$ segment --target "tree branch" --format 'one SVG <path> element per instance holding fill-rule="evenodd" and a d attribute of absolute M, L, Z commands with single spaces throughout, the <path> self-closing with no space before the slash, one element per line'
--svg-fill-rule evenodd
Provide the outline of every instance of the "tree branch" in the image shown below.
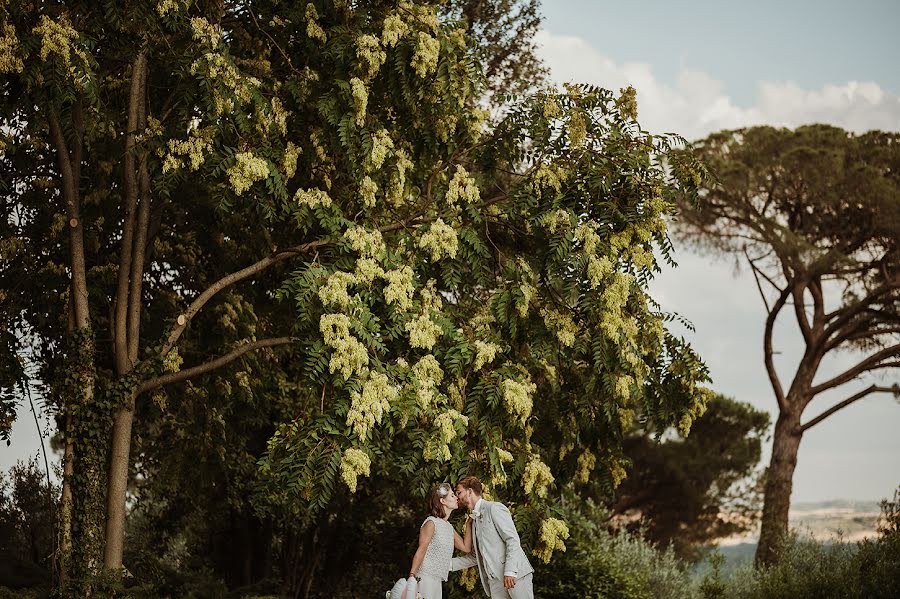
<path fill-rule="evenodd" d="M 750 257 L 745 244 L 742 249 L 742 250 L 752 270 L 757 287 L 766 309 L 767 313 L 771 310 L 766 296 L 761 286 L 759 278 L 758 270 L 754 262 Z"/>
<path fill-rule="evenodd" d="M 811 328 L 806 311 L 805 298 L 804 300 L 806 285 L 802 281 L 796 281 L 791 287 L 793 299 L 793 305 L 798 324 L 805 342 L 808 348 L 812 346 L 812 333 Z"/>
<path fill-rule="evenodd" d="M 832 323 L 825 330 L 826 338 L 831 336 L 841 329 L 847 323 L 873 303 L 881 296 L 900 286 L 900 283 L 889 283 L 877 288 L 871 292 L 864 298 L 852 305 L 839 308 L 830 313 L 826 314 L 825 321 Z"/>
<path fill-rule="evenodd" d="M 790 294 L 790 287 L 785 287 L 767 316 L 764 335 L 764 357 L 766 369 L 780 409 L 784 412 L 787 408 L 786 400 L 782 386 L 774 366 L 773 357 L 772 339 L 774 324 L 778 314 L 785 304 Z"/>
<path fill-rule="evenodd" d="M 895 395 L 900 394 L 900 386 L 895 384 L 893 387 L 882 387 L 873 385 L 842 401 L 819 415 L 800 427 L 800 432 L 802 433 L 838 411 L 860 399 L 872 393 L 879 392 L 893 392 Z"/>
<path fill-rule="evenodd" d="M 132 67 L 132 73 L 128 104 L 127 129 L 125 139 L 125 146 L 123 170 L 125 202 L 122 229 L 122 237 L 116 290 L 114 336 L 116 351 L 115 358 L 116 370 L 120 375 L 128 372 L 133 365 L 128 358 L 129 339 L 127 325 L 132 257 L 138 193 L 135 164 L 135 138 L 138 127 L 139 113 L 139 101 L 142 89 L 142 74 L 145 57 L 142 51 L 137 57 Z"/>
<path fill-rule="evenodd" d="M 134 239 L 130 276 L 130 285 L 127 323 L 128 333 L 128 358 L 130 365 L 136 363 L 138 358 L 140 331 L 140 321 L 142 302 L 142 288 L 144 269 L 144 257 L 149 225 L 151 200 L 150 195 L 150 182 L 147 151 L 144 149 L 139 164 L 138 171 L 139 197 L 140 197 Z M 147 95 L 146 90 L 147 66 L 145 58 L 141 75 L 142 79 L 139 98 L 138 125 L 141 130 L 145 129 L 147 125 Z"/>
<path fill-rule="evenodd" d="M 853 367 L 847 370 L 843 373 L 811 388 L 810 393 L 811 397 L 831 388 L 841 385 L 855 378 L 863 372 L 877 369 L 883 367 L 880 363 L 884 359 L 900 355 L 900 344 L 887 347 L 863 360 Z"/>
<path fill-rule="evenodd" d="M 337 240 L 330 238 L 325 238 L 277 251 L 249 266 L 222 277 L 202 292 L 178 318 L 165 343 L 160 351 L 160 355 L 165 356 L 173 348 L 191 320 L 213 296 L 225 288 L 260 272 L 281 261 L 333 244 Z M 434 221 L 437 217 L 427 219 L 417 215 L 402 221 L 380 227 L 376 230 L 382 233 L 390 232 L 406 228 L 411 225 L 428 223 Z M 509 194 L 504 193 L 489 199 L 478 206 L 480 210 L 508 198 Z"/>
<path fill-rule="evenodd" d="M 248 352 L 258 349 L 288 344 L 292 341 L 293 337 L 278 337 L 255 341 L 243 345 L 220 357 L 194 367 L 154 378 L 144 382 L 137 389 L 135 396 L 168 384 L 177 383 L 214 370 L 229 363 Z"/>

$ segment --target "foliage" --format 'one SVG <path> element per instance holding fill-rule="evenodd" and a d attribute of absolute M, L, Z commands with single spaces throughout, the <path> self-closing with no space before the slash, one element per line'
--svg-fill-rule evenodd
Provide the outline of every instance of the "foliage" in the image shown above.
<path fill-rule="evenodd" d="M 46 584 L 52 568 L 51 560 L 54 552 L 54 508 L 58 488 L 48 489 L 46 475 L 35 458 L 27 462 L 20 462 L 11 468 L 8 474 L 0 473 L 0 589 L 4 586 L 14 589 Z"/>
<path fill-rule="evenodd" d="M 768 414 L 751 406 L 717 394 L 710 401 L 704 414 L 695 421 L 688 436 L 668 432 L 657 442 L 652 431 L 638 430 L 624 440 L 623 451 L 632 463 L 630 474 L 618 489 L 611 510 L 617 520 L 623 521 L 632 533 L 641 531 L 645 539 L 662 548 L 671 547 L 681 559 L 698 559 L 702 547 L 720 538 L 749 530 L 757 522 L 761 501 L 761 473 L 757 469 L 761 454 L 763 438 L 769 426 Z"/>
<path fill-rule="evenodd" d="M 534 539 L 542 520 L 553 517 L 554 483 L 586 470 L 583 487 L 612 489 L 625 475 L 620 441 L 631 414 L 638 410 L 656 425 L 689 427 L 708 399 L 706 368 L 690 346 L 664 329 L 667 318 L 645 292 L 659 255 L 671 260 L 665 222 L 677 195 L 690 194 L 703 167 L 673 150 L 683 139 L 645 133 L 634 120 L 633 89 L 618 94 L 589 86 L 571 86 L 563 93 L 546 91 L 512 102 L 495 123 L 473 105 L 483 92 L 477 55 L 460 24 L 440 19 L 434 3 L 408 2 L 271 2 L 71 2 L 60 5 L 4 4 L 0 111 L 2 186 L 0 309 L 17 328 L 33 331 L 41 380 L 75 456 L 73 520 L 75 574 L 86 585 L 120 584 L 126 488 L 158 480 L 147 514 L 173 506 L 187 521 L 204 516 L 181 503 L 192 485 L 210 491 L 209 513 L 251 527 L 268 522 L 284 533 L 313 539 L 339 510 L 387 479 L 420 499 L 433 481 L 471 472 L 485 477 L 497 497 L 519 497 L 525 538 Z M 180 453 L 161 454 L 159 443 L 174 438 Z"/>
<path fill-rule="evenodd" d="M 482 60 L 487 89 L 495 103 L 501 104 L 506 94 L 519 94 L 531 91 L 543 83 L 546 77 L 546 68 L 537 57 L 534 37 L 541 26 L 540 0 L 449 0 L 441 8 L 441 12 L 452 18 L 457 17 L 465 19 L 467 34 L 477 41 L 477 51 Z"/>
<path fill-rule="evenodd" d="M 700 585 L 702 597 L 710 599 L 717 597 L 732 597 L 740 599 L 835 598 L 888 598 L 897 596 L 900 573 L 900 545 L 895 540 L 883 539 L 855 544 L 849 544 L 838 541 L 829 544 L 793 538 L 786 543 L 783 555 L 777 566 L 757 571 L 748 566 L 737 570 L 725 577 L 712 573 Z"/>
<path fill-rule="evenodd" d="M 541 597 L 552 598 L 570 597 L 631 599 L 656 597 L 687 598 L 692 596 L 689 575 L 671 550 L 660 551 L 639 537 L 626 533 L 612 536 L 605 526 L 609 516 L 603 509 L 589 501 L 565 511 L 565 516 L 573 530 L 565 552 L 557 554 L 549 564 L 537 564 L 534 576 Z"/>

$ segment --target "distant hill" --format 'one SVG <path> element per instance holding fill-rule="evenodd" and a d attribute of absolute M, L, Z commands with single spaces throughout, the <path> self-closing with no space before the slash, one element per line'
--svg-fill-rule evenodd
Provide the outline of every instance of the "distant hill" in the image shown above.
<path fill-rule="evenodd" d="M 789 513 L 790 528 L 799 534 L 827 543 L 840 539 L 844 542 L 858 542 L 864 538 L 877 536 L 878 521 L 881 515 L 880 502 L 870 501 L 831 500 L 819 502 L 800 502 L 793 504 Z M 722 539 L 715 547 L 725 558 L 723 571 L 727 572 L 739 567 L 753 564 L 759 533 L 758 529 L 744 535 Z M 702 560 L 694 569 L 694 575 L 703 576 L 711 569 L 708 560 Z"/>

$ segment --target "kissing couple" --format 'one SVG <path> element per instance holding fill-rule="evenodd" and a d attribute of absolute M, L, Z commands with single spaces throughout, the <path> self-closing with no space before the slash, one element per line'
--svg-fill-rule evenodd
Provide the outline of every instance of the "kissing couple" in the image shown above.
<path fill-rule="evenodd" d="M 521 546 L 519 536 L 509 510 L 504 504 L 483 499 L 483 483 L 473 475 L 459 480 L 455 490 L 447 483 L 437 484 L 430 493 L 428 504 L 431 513 L 420 527 L 418 548 L 413 557 L 408 579 L 398 581 L 390 595 L 394 599 L 416 599 L 419 595 L 423 599 L 442 599 L 442 581 L 447 581 L 449 572 L 477 566 L 480 581 L 485 592 L 492 599 L 533 599 L 532 573 L 533 569 Z M 449 522 L 449 517 L 462 503 L 469 511 L 465 526 L 464 536 L 460 536 Z M 465 555 L 453 557 L 454 547 Z"/>

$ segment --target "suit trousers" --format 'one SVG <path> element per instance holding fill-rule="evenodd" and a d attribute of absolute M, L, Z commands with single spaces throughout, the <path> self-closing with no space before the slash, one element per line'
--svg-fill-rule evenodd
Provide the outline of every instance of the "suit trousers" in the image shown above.
<path fill-rule="evenodd" d="M 491 593 L 491 599 L 533 599 L 534 595 L 532 581 L 533 577 L 531 572 L 521 578 L 517 578 L 515 587 L 511 589 L 504 588 L 503 578 L 495 579 L 489 579 L 488 582 Z"/>

